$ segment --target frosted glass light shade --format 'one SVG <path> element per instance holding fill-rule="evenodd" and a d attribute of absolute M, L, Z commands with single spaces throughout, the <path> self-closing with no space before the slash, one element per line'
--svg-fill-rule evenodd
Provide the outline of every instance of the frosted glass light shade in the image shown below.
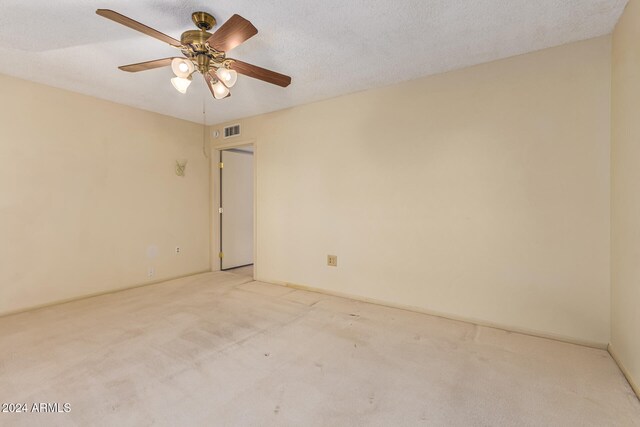
<path fill-rule="evenodd" d="M 219 68 L 216 72 L 217 77 L 224 83 L 224 85 L 230 88 L 234 86 L 237 80 L 237 73 L 235 70 L 231 70 L 224 68 Z"/>
<path fill-rule="evenodd" d="M 193 64 L 190 60 L 179 58 L 174 58 L 171 63 L 172 70 L 177 77 L 186 78 L 193 73 L 195 68 Z"/>
<path fill-rule="evenodd" d="M 212 84 L 213 94 L 216 99 L 222 99 L 229 95 L 229 89 L 220 81 L 215 82 L 217 83 Z"/>
<path fill-rule="evenodd" d="M 171 82 L 175 89 L 184 94 L 191 83 L 191 77 L 185 78 L 179 77 L 175 77 L 171 79 Z"/>

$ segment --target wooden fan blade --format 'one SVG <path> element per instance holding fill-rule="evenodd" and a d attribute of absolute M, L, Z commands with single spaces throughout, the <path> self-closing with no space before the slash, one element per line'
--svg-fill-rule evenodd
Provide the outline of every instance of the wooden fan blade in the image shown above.
<path fill-rule="evenodd" d="M 163 59 L 153 60 L 140 63 L 132 64 L 127 65 L 118 67 L 120 70 L 130 72 L 136 72 L 148 70 L 161 67 L 170 66 L 174 58 L 165 58 Z"/>
<path fill-rule="evenodd" d="M 257 79 L 286 88 L 291 82 L 291 77 L 266 69 L 234 59 L 230 66 L 230 68 L 241 74 Z"/>
<path fill-rule="evenodd" d="M 175 47 L 182 47 L 181 42 L 167 35 L 134 20 L 109 9 L 99 9 L 95 11 L 99 15 L 147 35 L 169 44 Z"/>
<path fill-rule="evenodd" d="M 212 87 L 212 84 L 213 78 L 209 72 L 208 72 L 204 74 L 204 77 L 206 81 L 207 86 L 209 89 L 212 95 L 215 99 L 214 91 Z M 222 99 L 225 99 L 231 96 L 231 95 L 230 91 L 229 94 L 224 98 Z"/>
<path fill-rule="evenodd" d="M 235 14 L 218 29 L 207 41 L 209 46 L 220 52 L 228 52 L 253 36 L 259 32 L 251 23 L 251 22 L 240 16 Z"/>

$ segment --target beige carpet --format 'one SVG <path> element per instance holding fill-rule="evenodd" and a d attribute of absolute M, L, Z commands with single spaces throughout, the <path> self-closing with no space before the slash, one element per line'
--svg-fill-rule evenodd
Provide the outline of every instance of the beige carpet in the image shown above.
<path fill-rule="evenodd" d="M 246 266 L 240 267 L 229 270 L 226 271 L 226 272 L 235 274 L 245 276 L 249 278 L 253 278 L 254 273 L 254 269 L 253 265 L 250 265 Z"/>
<path fill-rule="evenodd" d="M 198 426 L 202 425 L 393 426 L 413 425 L 484 426 L 640 426 L 640 403 L 607 352 L 349 300 L 259 283 L 232 273 L 208 273 L 202 275 L 0 318 L 0 402 L 57 402 L 70 404 L 71 413 L 0 414 L 0 425 Z"/>

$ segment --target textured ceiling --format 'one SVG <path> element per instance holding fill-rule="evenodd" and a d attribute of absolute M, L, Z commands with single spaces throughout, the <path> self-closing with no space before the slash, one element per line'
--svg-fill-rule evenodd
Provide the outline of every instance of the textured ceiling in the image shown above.
<path fill-rule="evenodd" d="M 184 119 L 202 123 L 204 101 L 207 124 L 213 124 L 433 74 L 610 33 L 628 0 L 326 0 L 321 2 L 300 0 L 226 0 L 210 1 L 188 0 L 1 0 L 0 8 L 0 73 L 11 75 Z M 175 55 L 176 51 L 163 43 L 96 15 L 96 8 L 112 9 L 176 38 L 186 29 L 195 29 L 190 18 L 191 11 L 201 10 L 212 13 L 220 24 L 236 12 L 249 20 L 260 30 L 257 35 L 233 51 L 230 56 L 293 76 L 293 83 L 286 90 L 241 75 L 229 98 L 219 101 L 213 100 L 202 79 L 195 79 L 186 96 L 175 91 L 168 80 L 173 76 L 169 67 L 132 74 L 119 71 L 116 66 Z"/>

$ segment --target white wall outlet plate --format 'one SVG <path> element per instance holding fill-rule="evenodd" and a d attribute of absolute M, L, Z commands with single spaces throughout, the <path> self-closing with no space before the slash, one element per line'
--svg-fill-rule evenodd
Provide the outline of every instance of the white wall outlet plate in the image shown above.
<path fill-rule="evenodd" d="M 337 267 L 337 256 L 335 255 L 328 255 L 327 258 L 327 265 L 330 266 Z"/>

